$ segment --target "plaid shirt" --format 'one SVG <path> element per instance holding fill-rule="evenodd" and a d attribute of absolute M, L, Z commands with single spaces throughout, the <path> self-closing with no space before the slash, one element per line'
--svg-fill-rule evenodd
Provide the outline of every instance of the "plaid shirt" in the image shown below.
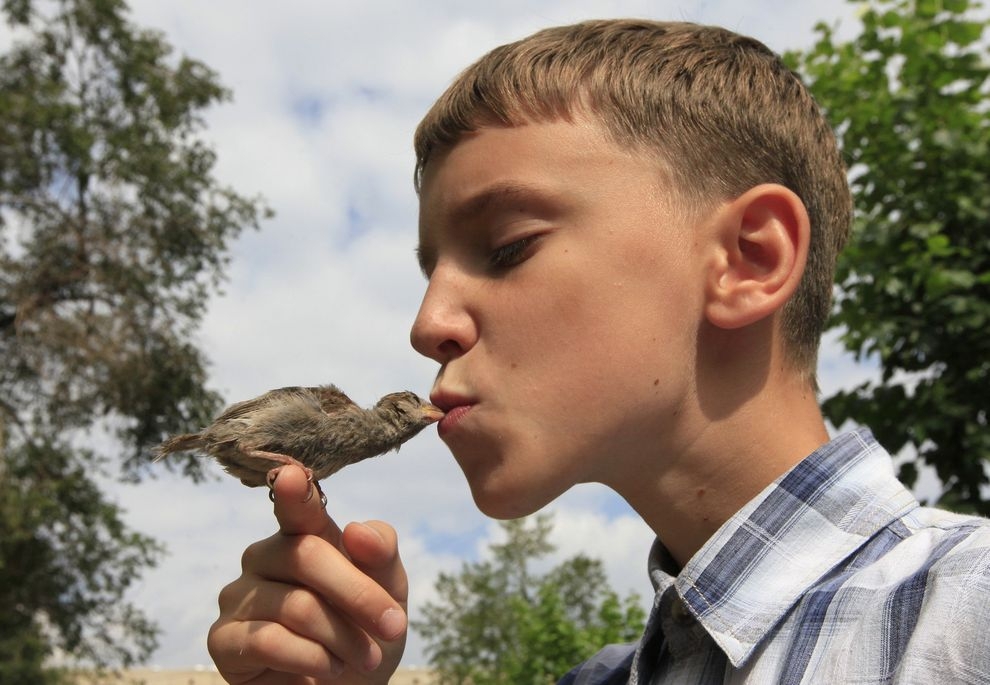
<path fill-rule="evenodd" d="M 906 683 L 932 685 L 990 683 L 990 521 L 924 507 L 895 478 L 891 458 L 865 429 L 836 438 L 801 462 L 733 516 L 679 572 L 659 542 L 651 553 L 650 574 L 657 594 L 644 636 L 638 646 L 610 646 L 563 678 L 560 685 L 677 684 L 751 683 L 776 684 Z"/>

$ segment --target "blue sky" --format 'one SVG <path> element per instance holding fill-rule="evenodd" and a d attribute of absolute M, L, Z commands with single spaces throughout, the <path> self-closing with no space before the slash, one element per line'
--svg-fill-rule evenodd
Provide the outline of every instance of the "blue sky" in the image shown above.
<path fill-rule="evenodd" d="M 224 293 L 214 299 L 197 339 L 212 360 L 210 383 L 233 402 L 278 386 L 334 382 L 365 406 L 387 392 L 404 389 L 428 393 L 435 364 L 417 356 L 408 344 L 408 331 L 425 286 L 414 259 L 416 200 L 412 185 L 412 133 L 422 114 L 459 70 L 491 48 L 545 26 L 604 16 L 640 16 L 718 24 L 759 38 L 778 51 L 810 46 L 816 21 L 843 22 L 840 35 L 854 30 L 856 6 L 839 0 L 801 2 L 521 0 L 504 2 L 288 1 L 269 3 L 234 0 L 133 0 L 135 22 L 162 30 L 178 51 L 208 63 L 234 93 L 233 102 L 208 112 L 206 136 L 218 151 L 217 176 L 243 193 L 264 195 L 277 214 L 260 232 L 245 233 L 235 246 Z M 170 555 L 136 587 L 132 597 L 166 632 L 150 664 L 173 668 L 209 663 L 204 636 L 215 616 L 217 590 L 237 575 L 242 548 L 276 529 L 265 491 L 247 489 L 225 476 L 200 487 L 168 473 L 138 486 L 108 484 L 133 527 L 166 543 Z M 326 483 L 331 512 L 339 522 L 380 518 L 396 526 L 412 584 L 412 613 L 430 597 L 437 572 L 456 570 L 464 559 L 475 558 L 498 533 L 497 526 L 475 510 L 461 473 L 432 430 L 392 454 L 347 470 Z M 612 584 L 622 592 L 637 590 L 647 601 L 646 555 L 653 536 L 622 502 L 600 487 L 575 488 L 553 506 L 558 559 L 585 552 L 604 558 Z M 822 358 L 824 391 L 852 384 L 870 373 L 828 344 Z M 422 644 L 412 635 L 404 664 L 423 664 Z"/>

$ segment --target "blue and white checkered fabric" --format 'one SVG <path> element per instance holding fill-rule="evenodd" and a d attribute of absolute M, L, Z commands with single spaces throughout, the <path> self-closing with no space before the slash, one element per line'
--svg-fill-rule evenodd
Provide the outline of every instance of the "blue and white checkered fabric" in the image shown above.
<path fill-rule="evenodd" d="M 845 683 L 990 684 L 990 520 L 922 507 L 895 477 L 890 457 L 865 429 L 840 436 L 805 459 L 728 520 L 680 572 L 658 542 L 651 554 L 651 575 L 657 597 L 641 644 L 609 647 L 559 681 L 562 685 L 673 684 L 841 684 Z"/>

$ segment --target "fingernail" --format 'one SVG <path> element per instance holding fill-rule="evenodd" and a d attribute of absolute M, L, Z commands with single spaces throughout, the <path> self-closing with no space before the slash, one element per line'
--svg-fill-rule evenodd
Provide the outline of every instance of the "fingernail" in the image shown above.
<path fill-rule="evenodd" d="M 345 664 L 342 660 L 334 658 L 335 659 L 331 659 L 330 668 L 330 675 L 334 678 L 338 677 L 344 673 L 345 669 Z"/>
<path fill-rule="evenodd" d="M 373 641 L 369 649 L 363 667 L 366 672 L 371 672 L 377 669 L 381 665 L 383 658 L 382 652 L 378 644 Z"/>
<path fill-rule="evenodd" d="M 382 637 L 387 640 L 392 640 L 397 638 L 402 634 L 406 627 L 406 619 L 403 611 L 396 609 L 388 609 L 382 615 L 378 622 L 379 631 Z"/>
<path fill-rule="evenodd" d="M 380 541 L 385 542 L 385 540 L 377 529 L 369 524 L 369 522 L 357 523 L 375 535 Z"/>

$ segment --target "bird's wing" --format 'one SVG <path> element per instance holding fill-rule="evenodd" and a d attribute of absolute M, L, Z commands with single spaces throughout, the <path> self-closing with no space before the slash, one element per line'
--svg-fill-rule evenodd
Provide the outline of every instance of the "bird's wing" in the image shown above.
<path fill-rule="evenodd" d="M 334 414 L 348 408 L 353 408 L 357 406 L 347 395 L 334 385 L 325 385 L 306 389 L 315 395 L 323 412 L 330 415 Z"/>
<path fill-rule="evenodd" d="M 310 389 L 296 386 L 292 386 L 272 390 L 255 398 L 236 403 L 229 407 L 216 419 L 215 424 L 241 418 L 256 411 L 280 402 L 290 398 L 309 400 L 313 405 L 315 409 L 319 410 L 320 406 Z"/>
<path fill-rule="evenodd" d="M 202 449 L 205 445 L 203 437 L 201 433 L 183 434 L 174 436 L 161 443 L 155 450 L 154 461 L 158 461 L 164 458 L 170 453 Z"/>

